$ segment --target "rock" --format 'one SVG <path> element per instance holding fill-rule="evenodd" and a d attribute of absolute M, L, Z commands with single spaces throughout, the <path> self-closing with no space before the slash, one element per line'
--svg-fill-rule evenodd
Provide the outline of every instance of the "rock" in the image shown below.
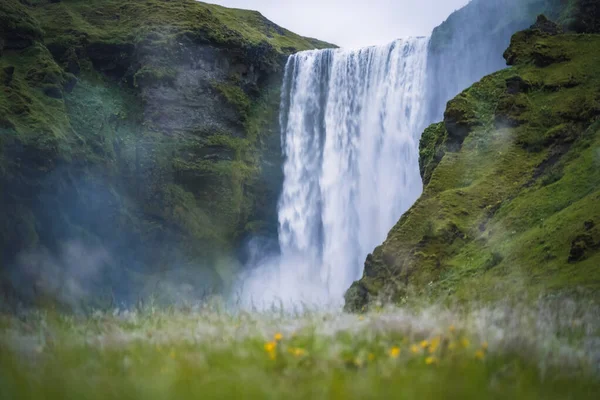
<path fill-rule="evenodd" d="M 74 75 L 69 75 L 71 76 L 68 76 L 66 81 L 63 86 L 64 90 L 68 93 L 71 93 L 74 88 L 76 85 L 78 80 L 77 79 Z"/>
<path fill-rule="evenodd" d="M 590 220 L 584 222 L 584 227 L 586 231 L 588 231 L 592 229 L 595 225 L 594 221 Z"/>
<path fill-rule="evenodd" d="M 586 252 L 594 247 L 594 242 L 592 236 L 588 234 L 584 234 L 576 237 L 572 242 L 568 260 L 569 263 L 573 263 L 581 261 L 586 258 Z"/>
<path fill-rule="evenodd" d="M 563 29 L 557 24 L 547 19 L 545 15 L 542 14 L 537 17 L 536 23 L 530 27 L 530 29 L 539 31 L 549 35 L 557 35 L 563 33 Z"/>
<path fill-rule="evenodd" d="M 514 76 L 506 80 L 507 93 L 512 95 L 520 93 L 528 93 L 531 88 L 531 84 L 519 76 Z"/>
<path fill-rule="evenodd" d="M 44 94 L 49 97 L 57 99 L 61 99 L 64 97 L 60 88 L 56 86 L 48 86 L 43 89 Z"/>
<path fill-rule="evenodd" d="M 369 299 L 369 295 L 367 289 L 359 282 L 354 282 L 344 295 L 345 303 L 344 310 L 348 312 L 356 312 L 363 311 L 368 303 Z"/>
<path fill-rule="evenodd" d="M 9 86 L 11 84 L 13 77 L 15 69 L 15 67 L 13 66 L 8 66 L 3 69 L 4 77 L 4 84 L 5 86 Z"/>

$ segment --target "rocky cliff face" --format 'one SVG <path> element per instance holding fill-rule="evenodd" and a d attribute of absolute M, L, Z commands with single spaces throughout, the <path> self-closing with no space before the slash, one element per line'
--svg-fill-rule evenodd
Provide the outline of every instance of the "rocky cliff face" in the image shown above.
<path fill-rule="evenodd" d="M 420 164 L 425 186 L 423 195 L 392 229 L 386 241 L 367 257 L 363 278 L 346 293 L 346 309 L 359 310 L 368 307 L 369 301 L 378 297 L 400 303 L 415 298 L 434 300 L 496 300 L 508 297 L 528 299 L 551 293 L 588 294 L 597 292 L 600 279 L 600 231 L 597 224 L 600 219 L 600 34 L 562 33 L 562 28 L 541 17 L 530 29 L 515 34 L 504 56 L 512 67 L 487 76 L 448 103 L 443 122 L 430 126 L 423 135 L 420 146 Z M 575 15 L 592 3 L 583 1 L 576 4 Z M 584 15 L 597 15 L 597 4 Z M 587 20 L 585 27 L 594 27 L 594 23 Z M 566 27 L 580 26 L 576 20 Z"/>
<path fill-rule="evenodd" d="M 186 1 L 31 1 L 5 0 L 0 7 L 0 253 L 3 281 L 26 297 L 52 296 L 65 288 L 63 260 L 74 246 L 80 250 L 81 265 L 86 264 L 86 255 L 99 251 L 107 255 L 94 263 L 94 285 L 113 292 L 108 295 L 131 301 L 128 285 L 141 290 L 154 275 L 153 286 L 173 273 L 199 291 L 225 287 L 237 263 L 235 250 L 249 233 L 269 235 L 276 232 L 276 203 L 280 182 L 280 155 L 277 116 L 282 67 L 287 54 L 299 50 L 332 46 L 315 40 L 300 37 L 273 24 L 257 13 Z M 181 271 L 193 271 L 194 282 Z"/>
<path fill-rule="evenodd" d="M 473 0 L 467 5 L 454 13 L 443 23 L 433 31 L 430 43 L 428 62 L 429 120 L 434 122 L 442 118 L 447 102 L 467 87 L 487 75 L 505 67 L 506 63 L 502 56 L 503 51 L 508 47 L 512 36 L 515 32 L 528 28 L 538 15 L 542 13 L 564 25 L 567 29 L 583 33 L 594 29 L 591 15 L 598 11 L 593 1 L 585 0 Z"/>

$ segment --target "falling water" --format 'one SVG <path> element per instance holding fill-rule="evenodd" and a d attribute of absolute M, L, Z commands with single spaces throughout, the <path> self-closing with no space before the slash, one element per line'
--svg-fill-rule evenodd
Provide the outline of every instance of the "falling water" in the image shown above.
<path fill-rule="evenodd" d="M 280 116 L 284 156 L 284 185 L 279 205 L 279 237 L 281 257 L 270 265 L 268 275 L 261 271 L 259 281 L 249 281 L 251 294 L 261 302 L 271 299 L 296 302 L 337 304 L 342 302 L 344 293 L 354 280 L 360 278 L 367 254 L 383 241 L 391 228 L 420 195 L 422 188 L 418 167 L 418 141 L 425 124 L 425 81 L 428 39 L 416 38 L 396 41 L 388 45 L 357 50 L 327 50 L 302 52 L 288 58 L 283 86 Z"/>

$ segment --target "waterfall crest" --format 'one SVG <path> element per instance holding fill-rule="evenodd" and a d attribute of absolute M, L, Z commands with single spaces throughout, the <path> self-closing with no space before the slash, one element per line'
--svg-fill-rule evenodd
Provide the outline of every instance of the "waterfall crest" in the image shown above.
<path fill-rule="evenodd" d="M 425 90 L 428 38 L 415 38 L 357 50 L 326 50 L 301 52 L 290 57 L 287 63 L 282 91 L 280 117 L 283 152 L 285 157 L 283 190 L 278 208 L 280 258 L 271 265 L 267 274 L 259 268 L 256 276 L 248 282 L 254 303 L 280 300 L 285 303 L 342 304 L 344 293 L 353 281 L 360 278 L 367 254 L 383 241 L 393 225 L 420 195 L 423 188 L 418 168 L 418 142 L 426 121 Z"/>

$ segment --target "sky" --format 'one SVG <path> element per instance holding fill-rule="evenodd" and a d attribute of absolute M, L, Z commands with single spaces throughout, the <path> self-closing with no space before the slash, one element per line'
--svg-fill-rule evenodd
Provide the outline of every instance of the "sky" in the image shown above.
<path fill-rule="evenodd" d="M 434 27 L 440 24 L 455 10 L 465 5 L 469 0 L 204 0 L 204 1 L 231 7 L 257 10 L 273 22 L 300 35 L 312 37 L 346 47 L 354 48 L 387 43 L 398 38 L 413 36 L 428 36 Z"/>

